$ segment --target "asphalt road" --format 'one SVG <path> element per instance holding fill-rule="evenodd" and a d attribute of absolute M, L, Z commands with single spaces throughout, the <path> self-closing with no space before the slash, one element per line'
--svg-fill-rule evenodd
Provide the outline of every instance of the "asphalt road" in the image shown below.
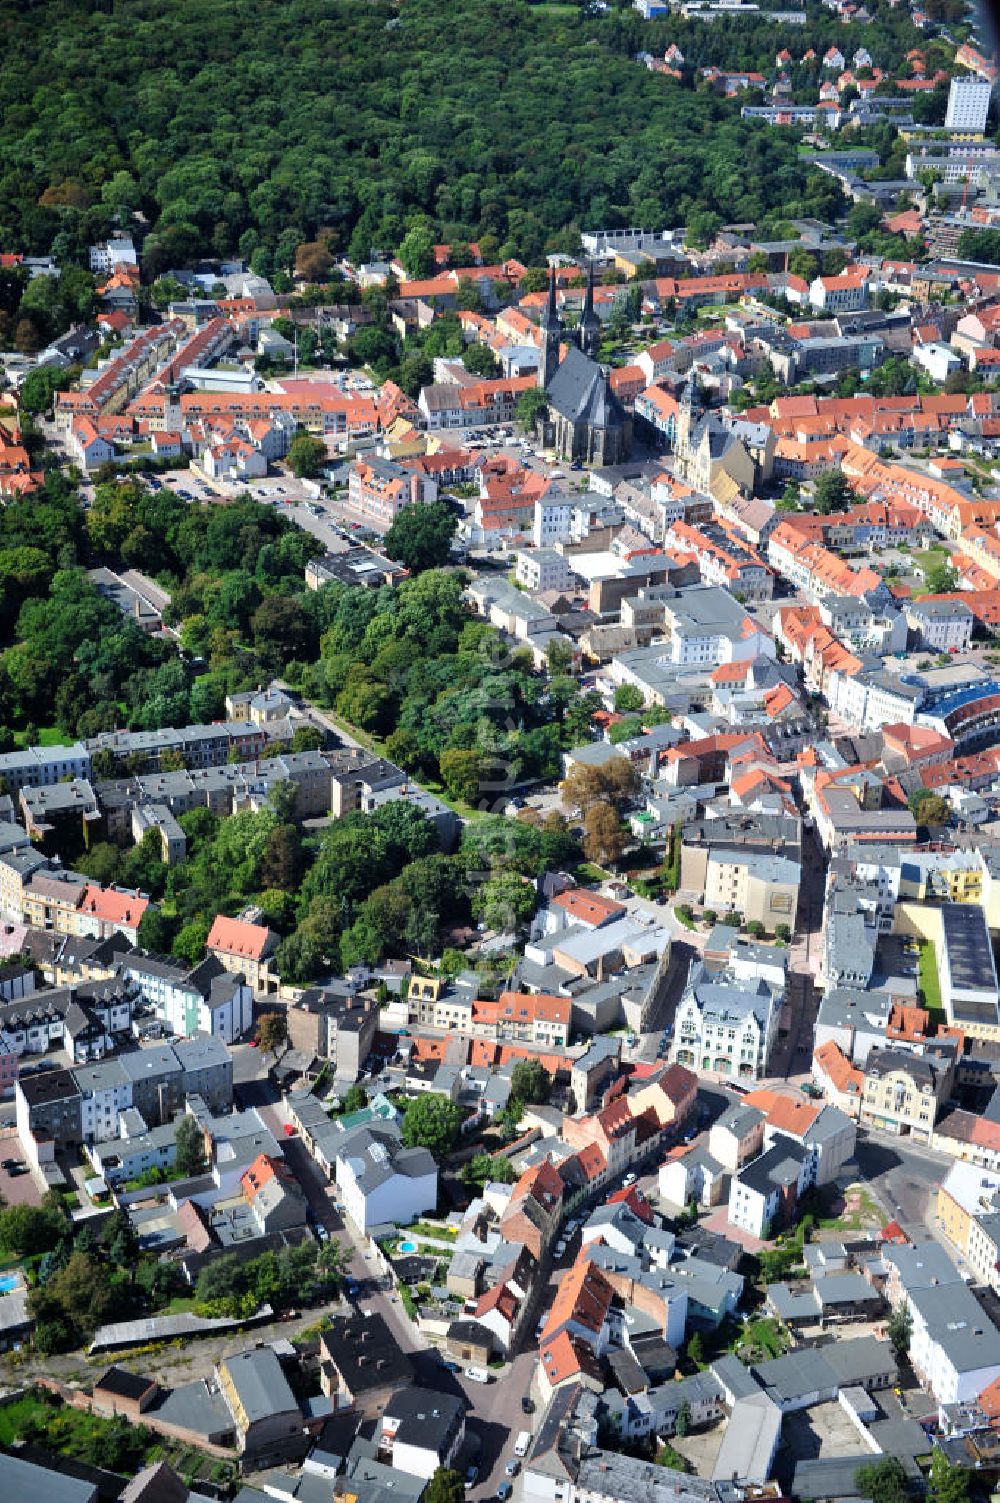
<path fill-rule="evenodd" d="M 649 1064 L 659 1056 L 662 1032 L 668 1025 L 673 1026 L 677 1005 L 683 993 L 692 961 L 697 955 L 696 947 L 683 940 L 677 940 L 672 944 L 670 964 L 665 987 L 650 1019 L 650 1029 L 642 1034 L 640 1041 L 633 1052 L 633 1058 Z"/>
<path fill-rule="evenodd" d="M 856 1151 L 860 1179 L 880 1202 L 889 1218 L 897 1220 L 906 1231 L 917 1237 L 935 1232 L 935 1211 L 936 1191 L 952 1161 L 904 1140 L 866 1130 L 859 1133 Z M 955 1250 L 949 1246 L 951 1256 L 956 1257 Z"/>

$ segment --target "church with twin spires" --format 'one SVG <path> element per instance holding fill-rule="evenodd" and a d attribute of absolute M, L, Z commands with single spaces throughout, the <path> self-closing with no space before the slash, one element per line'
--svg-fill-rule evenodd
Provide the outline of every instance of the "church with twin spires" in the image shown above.
<path fill-rule="evenodd" d="M 629 457 L 633 425 L 611 388 L 607 371 L 596 361 L 602 325 L 594 309 L 594 282 L 592 265 L 589 269 L 584 305 L 575 342 L 562 349 L 563 327 L 557 310 L 555 270 L 550 273 L 547 303 L 540 322 L 541 344 L 538 384 L 547 398 L 547 411 L 538 419 L 538 436 L 545 447 L 554 449 L 560 458 L 598 467 L 620 464 Z"/>

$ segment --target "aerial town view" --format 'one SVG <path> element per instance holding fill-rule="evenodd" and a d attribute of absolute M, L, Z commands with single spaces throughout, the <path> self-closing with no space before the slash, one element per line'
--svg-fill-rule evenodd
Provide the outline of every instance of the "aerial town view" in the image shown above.
<path fill-rule="evenodd" d="M 995 15 L 964 0 L 83 0 L 0 0 L 0 1503 L 1000 1503 L 1000 112 Z"/>

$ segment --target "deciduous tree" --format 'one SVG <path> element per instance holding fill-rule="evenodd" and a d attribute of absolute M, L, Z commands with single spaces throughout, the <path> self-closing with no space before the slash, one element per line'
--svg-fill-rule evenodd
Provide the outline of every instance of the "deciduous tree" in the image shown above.
<path fill-rule="evenodd" d="M 425 1147 L 439 1160 L 449 1153 L 457 1142 L 464 1116 L 464 1108 L 441 1093 L 428 1092 L 413 1098 L 407 1105 L 402 1124 L 402 1141 L 406 1147 Z"/>

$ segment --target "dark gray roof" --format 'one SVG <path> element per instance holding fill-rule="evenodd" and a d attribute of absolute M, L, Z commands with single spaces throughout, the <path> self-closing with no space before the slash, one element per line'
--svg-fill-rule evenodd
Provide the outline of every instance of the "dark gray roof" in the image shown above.
<path fill-rule="evenodd" d="M 330 1328 L 321 1335 L 321 1345 L 340 1373 L 347 1387 L 355 1394 L 392 1384 L 408 1384 L 413 1382 L 413 1367 L 382 1316 L 373 1310 L 334 1320 Z"/>
<path fill-rule="evenodd" d="M 546 393 L 550 406 L 563 417 L 571 421 L 583 421 L 600 428 L 621 426 L 623 421 L 622 411 L 600 366 L 576 347 L 571 345 L 567 354 L 550 381 Z"/>
<path fill-rule="evenodd" d="M 74 1478 L 10 1455 L 0 1455 L 0 1491 L 6 1503 L 37 1503 L 40 1498 L 47 1503 L 94 1503 L 98 1496 L 97 1485 Z"/>
<path fill-rule="evenodd" d="M 806 1157 L 806 1151 L 791 1140 L 780 1139 L 769 1149 L 743 1168 L 737 1176 L 739 1182 L 765 1196 L 770 1195 L 776 1186 L 796 1181 Z"/>

